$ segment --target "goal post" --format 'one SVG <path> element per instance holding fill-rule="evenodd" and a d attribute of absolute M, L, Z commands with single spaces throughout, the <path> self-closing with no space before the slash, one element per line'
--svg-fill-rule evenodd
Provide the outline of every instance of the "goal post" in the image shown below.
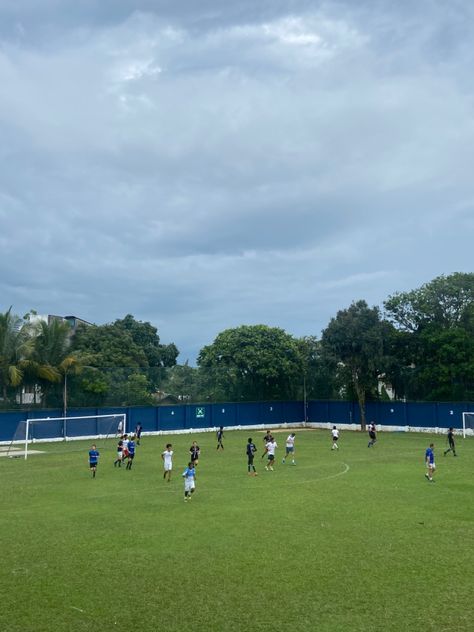
<path fill-rule="evenodd" d="M 94 439 L 106 439 L 110 437 L 125 434 L 127 430 L 127 416 L 124 412 L 119 414 L 55 417 L 28 418 L 19 422 L 8 450 L 8 456 L 23 456 L 27 459 L 31 444 L 45 442 L 51 442 Z M 18 446 L 22 446 L 21 454 Z"/>
<path fill-rule="evenodd" d="M 467 438 L 465 437 L 474 434 L 474 412 L 462 412 L 462 424 L 463 438 Z"/>

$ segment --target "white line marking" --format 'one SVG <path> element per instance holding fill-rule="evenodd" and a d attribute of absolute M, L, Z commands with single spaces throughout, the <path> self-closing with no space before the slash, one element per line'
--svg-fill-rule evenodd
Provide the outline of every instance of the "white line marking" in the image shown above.
<path fill-rule="evenodd" d="M 85 611 L 79 608 L 74 606 L 70 606 L 70 608 L 80 612 L 82 613 L 86 613 Z"/>

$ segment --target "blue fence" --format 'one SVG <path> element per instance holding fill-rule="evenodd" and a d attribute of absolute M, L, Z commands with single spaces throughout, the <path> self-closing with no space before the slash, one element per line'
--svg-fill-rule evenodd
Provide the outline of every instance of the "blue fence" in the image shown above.
<path fill-rule="evenodd" d="M 239 426 L 265 424 L 299 423 L 305 419 L 303 402 L 259 402 L 255 403 L 234 403 L 149 407 L 69 409 L 67 417 L 108 415 L 126 412 L 128 429 L 134 429 L 137 423 L 141 423 L 145 432 L 180 430 L 224 426 Z M 368 402 L 366 408 L 367 421 L 373 421 L 382 425 L 423 427 L 458 428 L 462 427 L 462 412 L 474 412 L 474 403 L 398 402 Z M 340 401 L 309 401 L 307 405 L 307 421 L 317 423 L 360 424 L 360 415 L 357 403 Z M 0 441 L 8 441 L 12 439 L 19 423 L 29 418 L 62 417 L 62 410 L 0 412 Z M 93 420 L 78 423 L 71 420 L 68 424 L 67 436 L 83 436 L 97 434 L 97 422 Z"/>

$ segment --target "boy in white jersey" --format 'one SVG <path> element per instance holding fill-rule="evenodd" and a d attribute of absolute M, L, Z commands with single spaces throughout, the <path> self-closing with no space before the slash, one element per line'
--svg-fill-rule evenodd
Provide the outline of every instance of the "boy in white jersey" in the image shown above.
<path fill-rule="evenodd" d="M 166 449 L 161 455 L 164 465 L 164 473 L 163 477 L 166 481 L 166 479 L 170 482 L 172 467 L 172 454 L 173 456 L 172 444 L 166 444 Z"/>
<path fill-rule="evenodd" d="M 332 450 L 337 450 L 338 448 L 338 444 L 339 432 L 336 426 L 333 426 L 332 433 L 332 439 L 333 443 Z"/>
<path fill-rule="evenodd" d="M 276 442 L 273 437 L 272 437 L 268 443 L 267 441 L 265 452 L 267 455 L 268 460 L 268 464 L 265 468 L 268 472 L 268 470 L 273 471 L 273 467 L 275 456 L 275 451 L 277 447 L 278 447 Z"/>
<path fill-rule="evenodd" d="M 287 438 L 286 443 L 286 451 L 284 459 L 283 457 L 282 463 L 285 463 L 286 458 L 291 454 L 292 458 L 292 465 L 295 465 L 295 457 L 294 459 L 295 451 L 295 446 L 294 448 L 295 440 L 295 433 L 291 433 Z"/>

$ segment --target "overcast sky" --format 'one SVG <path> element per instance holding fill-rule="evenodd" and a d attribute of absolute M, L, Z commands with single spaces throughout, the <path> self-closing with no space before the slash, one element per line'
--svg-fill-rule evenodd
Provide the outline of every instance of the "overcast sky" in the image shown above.
<path fill-rule="evenodd" d="M 12 306 L 20 316 L 32 307 L 40 313 L 73 314 L 101 325 L 129 313 L 158 327 L 162 343 L 175 342 L 181 351 L 179 361 L 194 361 L 198 351 L 225 328 L 260 323 L 282 327 L 295 336 L 320 334 L 332 316 L 358 298 L 379 306 L 392 292 L 415 288 L 441 274 L 473 270 L 474 224 L 474 12 L 471 0 L 363 1 L 319 2 L 303 0 L 0 0 L 0 311 Z"/>

